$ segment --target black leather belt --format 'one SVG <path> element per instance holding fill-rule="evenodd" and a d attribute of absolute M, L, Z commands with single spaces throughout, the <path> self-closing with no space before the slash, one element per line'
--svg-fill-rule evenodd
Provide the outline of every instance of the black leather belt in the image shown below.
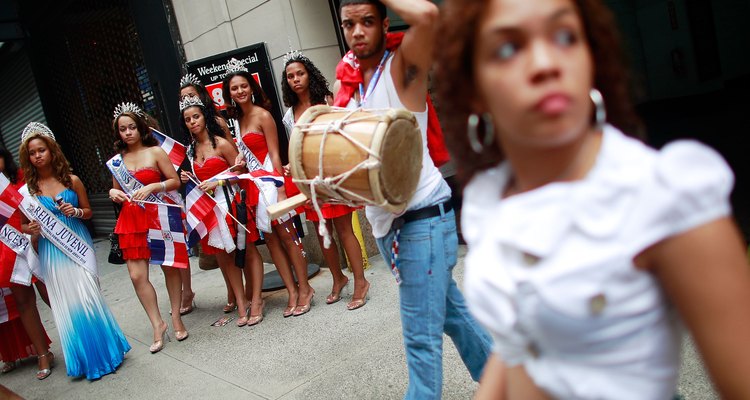
<path fill-rule="evenodd" d="M 391 229 L 399 229 L 407 223 L 423 219 L 435 217 L 441 215 L 441 205 L 445 214 L 452 210 L 452 203 L 449 199 L 449 201 L 420 209 L 408 211 L 395 219 L 392 224 Z"/>

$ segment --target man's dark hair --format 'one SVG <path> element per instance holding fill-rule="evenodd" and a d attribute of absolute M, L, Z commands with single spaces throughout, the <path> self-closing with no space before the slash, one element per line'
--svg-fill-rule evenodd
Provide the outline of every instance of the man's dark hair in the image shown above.
<path fill-rule="evenodd" d="M 341 10 L 346 6 L 354 5 L 369 4 L 374 5 L 377 9 L 380 15 L 381 20 L 385 19 L 387 16 L 386 6 L 382 2 L 378 0 L 341 0 L 339 8 L 339 14 L 341 14 Z"/>

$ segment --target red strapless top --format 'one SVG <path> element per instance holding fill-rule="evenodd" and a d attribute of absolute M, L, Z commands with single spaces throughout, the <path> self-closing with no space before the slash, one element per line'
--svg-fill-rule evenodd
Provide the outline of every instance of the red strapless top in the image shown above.
<path fill-rule="evenodd" d="M 221 172 L 225 171 L 230 166 L 228 162 L 222 157 L 218 156 L 211 156 L 206 159 L 203 164 L 199 163 L 198 161 L 194 161 L 194 172 L 197 178 L 201 181 L 203 181 L 212 177 Z"/>
<path fill-rule="evenodd" d="M 149 224 L 146 209 L 135 203 L 129 202 L 124 202 L 114 230 L 118 235 L 119 243 L 122 250 L 124 259 L 150 259 L 150 252 L 147 241 L 147 235 L 149 228 Z M 159 182 L 163 179 L 160 172 L 157 168 L 151 167 L 145 167 L 134 171 L 129 171 L 138 181 L 144 185 Z"/>
<path fill-rule="evenodd" d="M 268 154 L 268 149 L 264 133 L 260 132 L 251 132 L 243 135 L 242 140 L 244 143 L 253 153 L 255 155 L 259 162 L 263 163 L 265 159 Z"/>
<path fill-rule="evenodd" d="M 144 185 L 147 185 L 153 183 L 160 182 L 162 178 L 161 174 L 158 168 L 152 167 L 145 167 L 139 169 L 135 171 L 130 171 L 136 179 Z"/>

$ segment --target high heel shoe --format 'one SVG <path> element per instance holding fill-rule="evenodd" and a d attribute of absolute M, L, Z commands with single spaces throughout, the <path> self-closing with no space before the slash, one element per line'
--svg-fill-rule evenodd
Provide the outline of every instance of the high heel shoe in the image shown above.
<path fill-rule="evenodd" d="M 294 305 L 290 306 L 288 305 L 285 309 L 283 313 L 283 317 L 286 318 L 294 316 L 294 313 L 297 307 L 296 303 L 298 299 L 298 292 L 295 292 L 294 301 Z M 289 300 L 292 300 L 291 295 L 290 296 Z"/>
<path fill-rule="evenodd" d="M 250 311 L 250 308 L 248 307 L 244 316 L 238 318 L 237 322 L 236 323 L 237 327 L 243 327 L 247 325 L 248 323 Z"/>
<path fill-rule="evenodd" d="M 4 373 L 3 374 L 13 371 L 15 368 L 16 370 L 16 363 L 13 361 L 9 361 L 11 362 L 6 362 L 3 366 L 3 367 L 0 371 L 0 373 Z"/>
<path fill-rule="evenodd" d="M 260 314 L 255 316 L 251 315 L 247 322 L 247 326 L 253 326 L 258 324 L 263 321 L 264 316 L 263 313 L 265 303 L 262 300 L 260 308 Z"/>
<path fill-rule="evenodd" d="M 174 333 L 176 339 L 181 342 L 182 341 L 186 340 L 189 336 L 189 332 L 187 330 L 179 331 L 175 330 Z"/>
<path fill-rule="evenodd" d="M 230 303 L 228 302 L 223 308 L 223 312 L 225 313 L 229 313 L 234 311 L 237 309 L 237 305 L 234 303 Z"/>
<path fill-rule="evenodd" d="M 284 311 L 283 313 L 283 317 L 286 318 L 293 316 L 296 309 L 296 305 L 294 306 L 287 306 Z"/>
<path fill-rule="evenodd" d="M 309 312 L 310 311 L 315 292 L 314 289 L 311 289 L 311 293 L 307 303 L 301 306 L 297 305 L 297 306 L 293 314 L 296 317 L 303 315 Z"/>
<path fill-rule="evenodd" d="M 49 358 L 49 368 L 41 369 L 37 372 L 36 377 L 39 381 L 47 378 L 51 373 L 51 369 L 53 368 L 55 359 L 54 355 L 50 350 L 45 354 L 37 356 L 38 360 L 42 358 Z"/>
<path fill-rule="evenodd" d="M 331 291 L 331 292 L 326 299 L 326 304 L 330 305 L 336 303 L 341 300 L 341 292 L 348 286 L 349 282 L 349 280 L 347 276 L 345 284 L 341 286 L 337 292 Z"/>
<path fill-rule="evenodd" d="M 371 283 L 367 282 L 367 286 L 362 297 L 363 298 L 355 299 L 353 298 L 351 302 L 347 304 L 347 309 L 350 311 L 355 310 L 362 307 L 366 304 L 368 292 L 369 292 L 370 284 Z"/>
<path fill-rule="evenodd" d="M 157 353 L 163 349 L 164 347 L 165 341 L 171 341 L 171 340 L 168 334 L 168 327 L 165 322 L 165 328 L 162 332 L 160 340 L 155 341 L 149 348 L 149 351 L 153 354 Z"/>
<path fill-rule="evenodd" d="M 194 299 L 195 297 L 195 292 L 193 292 L 190 299 L 190 305 L 187 307 L 180 307 L 179 311 L 181 316 L 182 315 L 186 315 L 192 312 L 197 306 Z"/>

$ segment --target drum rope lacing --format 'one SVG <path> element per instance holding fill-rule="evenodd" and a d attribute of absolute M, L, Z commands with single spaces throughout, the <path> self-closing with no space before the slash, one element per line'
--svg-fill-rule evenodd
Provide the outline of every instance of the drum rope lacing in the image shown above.
<path fill-rule="evenodd" d="M 348 111 L 341 119 L 328 122 L 322 133 L 318 158 L 318 174 L 311 179 L 299 179 L 293 178 L 293 182 L 310 185 L 311 202 L 320 222 L 318 226 L 319 235 L 324 239 L 324 248 L 330 248 L 331 238 L 325 223 L 317 196 L 317 188 L 321 187 L 338 194 L 341 198 L 345 198 L 344 193 L 365 203 L 375 206 L 385 206 L 388 202 L 377 203 L 343 187 L 344 182 L 355 173 L 361 170 L 379 168 L 381 164 L 381 157 L 347 133 L 342 129 L 345 125 L 368 120 L 377 119 L 378 115 L 370 115 L 362 117 L 352 118 L 355 113 L 363 111 L 362 107 L 351 110 L 339 108 L 332 108 L 339 111 Z M 365 159 L 349 170 L 336 176 L 323 177 L 323 159 L 326 140 L 329 133 L 337 133 L 370 155 L 376 160 Z M 311 127 L 315 127 L 317 132 L 323 124 L 312 122 L 307 123 L 298 123 L 297 127 L 305 134 L 313 134 Z M 354 207 L 359 206 L 353 202 L 339 199 L 331 198 L 327 202 L 334 204 L 343 204 Z M 368 109 L 368 112 L 386 111 L 389 109 Z"/>

